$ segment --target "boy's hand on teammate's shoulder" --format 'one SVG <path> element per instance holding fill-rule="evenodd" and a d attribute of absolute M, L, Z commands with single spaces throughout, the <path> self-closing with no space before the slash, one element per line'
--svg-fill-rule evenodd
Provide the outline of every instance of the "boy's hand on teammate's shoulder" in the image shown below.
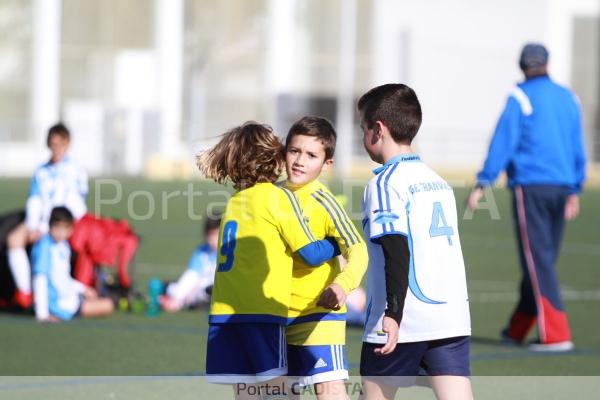
<path fill-rule="evenodd" d="M 327 287 L 323 290 L 317 303 L 317 305 L 325 308 L 337 311 L 345 304 L 346 298 L 346 294 L 342 287 L 339 284 L 333 283 Z"/>
<path fill-rule="evenodd" d="M 477 186 L 472 189 L 467 198 L 465 202 L 467 207 L 471 210 L 474 211 L 478 209 L 478 204 L 484 193 L 483 188 L 479 186 Z"/>
<path fill-rule="evenodd" d="M 385 345 L 381 347 L 374 350 L 375 354 L 383 356 L 391 353 L 394 351 L 397 344 L 398 336 L 399 324 L 392 317 L 384 316 L 382 323 L 382 331 L 387 334 L 387 341 Z"/>

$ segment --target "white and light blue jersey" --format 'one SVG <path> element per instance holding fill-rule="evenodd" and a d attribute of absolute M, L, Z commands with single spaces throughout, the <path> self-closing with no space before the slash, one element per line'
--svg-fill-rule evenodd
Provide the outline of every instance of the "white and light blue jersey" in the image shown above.
<path fill-rule="evenodd" d="M 71 252 L 67 242 L 56 243 L 49 234 L 45 234 L 32 248 L 32 258 L 34 281 L 34 297 L 37 316 L 47 317 L 48 313 L 64 320 L 71 320 L 80 306 L 80 296 L 85 290 L 85 286 L 71 277 L 70 273 L 71 267 L 70 262 Z"/>
<path fill-rule="evenodd" d="M 411 342 L 433 340 L 450 337 L 470 335 L 470 317 L 464 264 L 458 230 L 455 200 L 452 188 L 438 175 L 420 160 L 419 155 L 406 154 L 395 157 L 373 172 L 377 175 L 372 178 L 365 189 L 363 204 L 363 227 L 368 249 L 369 261 L 367 276 L 367 319 L 363 340 L 372 343 L 386 343 L 386 336 L 382 332 L 382 321 L 386 307 L 385 262 L 382 247 L 373 240 L 379 237 L 394 234 L 407 236 L 410 253 L 409 284 L 399 331 L 399 342 Z"/>
<path fill-rule="evenodd" d="M 206 243 L 198 246 L 194 251 L 188 263 L 187 269 L 177 281 L 168 285 L 167 290 L 167 294 L 171 297 L 179 301 L 184 305 L 189 306 L 199 303 L 210 301 L 210 296 L 207 292 L 207 288 L 214 285 L 215 273 L 217 265 L 217 252 Z"/>
<path fill-rule="evenodd" d="M 66 206 L 77 220 L 87 212 L 86 197 L 88 190 L 88 178 L 86 172 L 68 157 L 57 163 L 47 162 L 36 169 L 32 178 L 27 206 L 26 224 L 29 230 L 38 230 L 44 233 L 48 231 L 48 223 L 51 211 L 56 206 Z"/>
<path fill-rule="evenodd" d="M 214 275 L 216 267 L 217 256 L 217 252 L 210 247 L 207 243 L 203 243 L 196 248 L 192 254 L 188 263 L 187 269 L 196 272 L 202 276 L 208 278 L 214 279 Z"/>

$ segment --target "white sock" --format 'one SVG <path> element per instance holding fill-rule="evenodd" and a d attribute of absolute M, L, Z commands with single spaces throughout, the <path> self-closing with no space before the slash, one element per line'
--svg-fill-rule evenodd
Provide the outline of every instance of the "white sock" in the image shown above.
<path fill-rule="evenodd" d="M 17 289 L 26 294 L 31 293 L 31 272 L 30 263 L 24 248 L 8 249 L 8 261 Z"/>

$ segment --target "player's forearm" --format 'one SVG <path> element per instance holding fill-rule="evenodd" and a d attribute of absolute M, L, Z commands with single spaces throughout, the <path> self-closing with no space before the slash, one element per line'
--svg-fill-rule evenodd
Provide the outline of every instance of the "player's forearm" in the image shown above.
<path fill-rule="evenodd" d="M 78 181 L 78 189 L 81 196 L 85 199 L 88 193 L 88 177 L 86 172 L 82 170 Z"/>
<path fill-rule="evenodd" d="M 296 253 L 300 256 L 305 263 L 311 266 L 317 266 L 334 257 L 340 254 L 340 249 L 336 242 L 330 238 L 325 238 L 325 239 L 312 242 L 299 249 Z"/>
<path fill-rule="evenodd" d="M 492 185 L 495 181 L 500 172 L 504 170 L 509 163 L 519 142 L 520 133 L 521 109 L 519 104 L 514 98 L 510 97 L 504 110 L 497 124 L 496 128 L 489 146 L 488 153 L 482 169 L 477 175 L 477 182 L 481 185 Z"/>
<path fill-rule="evenodd" d="M 194 292 L 198 290 L 198 288 L 202 286 L 202 279 L 199 273 L 195 271 L 187 269 L 182 275 L 176 283 L 169 285 L 169 294 L 178 301 L 183 303 L 186 298 L 193 296 Z"/>
<path fill-rule="evenodd" d="M 78 294 L 83 294 L 86 292 L 87 288 L 87 286 L 79 281 L 75 279 L 72 279 L 73 284 L 73 288 L 75 289 Z"/>
<path fill-rule="evenodd" d="M 43 206 L 41 198 L 38 196 L 30 196 L 26 203 L 26 225 L 29 231 L 39 230 L 43 212 Z"/>
<path fill-rule="evenodd" d="M 361 241 L 361 242 L 349 247 L 346 252 L 347 263 L 342 272 L 337 275 L 333 282 L 341 286 L 345 293 L 347 294 L 351 291 L 359 286 L 366 271 L 368 264 L 368 255 L 365 243 Z"/>
<path fill-rule="evenodd" d="M 581 140 L 583 134 L 579 128 L 576 133 L 574 148 L 575 148 L 575 184 L 571 191 L 571 193 L 577 194 L 581 192 L 585 181 L 586 169 L 586 159 L 585 152 L 583 147 L 582 138 Z"/>
<path fill-rule="evenodd" d="M 49 316 L 47 279 L 45 275 L 41 274 L 35 274 L 33 281 L 34 300 L 35 308 L 35 315 L 38 320 L 46 320 Z"/>
<path fill-rule="evenodd" d="M 493 185 L 501 171 L 503 171 L 508 163 L 509 159 L 506 149 L 497 150 L 496 146 L 491 146 L 487 157 L 481 170 L 477 173 L 476 177 L 477 185 L 483 187 Z"/>
<path fill-rule="evenodd" d="M 386 235 L 379 238 L 378 243 L 382 246 L 385 262 L 385 279 L 387 307 L 385 311 L 385 315 L 394 319 L 399 325 L 402 318 L 405 300 L 408 289 L 408 281 L 410 261 L 410 251 L 408 245 L 408 240 L 404 235 Z"/>

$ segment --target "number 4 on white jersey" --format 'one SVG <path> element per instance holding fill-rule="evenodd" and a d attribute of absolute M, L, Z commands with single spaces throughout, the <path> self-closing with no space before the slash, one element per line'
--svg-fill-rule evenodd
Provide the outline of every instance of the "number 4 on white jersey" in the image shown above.
<path fill-rule="evenodd" d="M 446 236 L 448 241 L 448 245 L 452 245 L 452 240 L 451 236 L 455 233 L 452 227 L 448 226 L 443 210 L 442 206 L 440 202 L 434 202 L 433 207 L 432 220 L 429 232 L 431 237 Z"/>

